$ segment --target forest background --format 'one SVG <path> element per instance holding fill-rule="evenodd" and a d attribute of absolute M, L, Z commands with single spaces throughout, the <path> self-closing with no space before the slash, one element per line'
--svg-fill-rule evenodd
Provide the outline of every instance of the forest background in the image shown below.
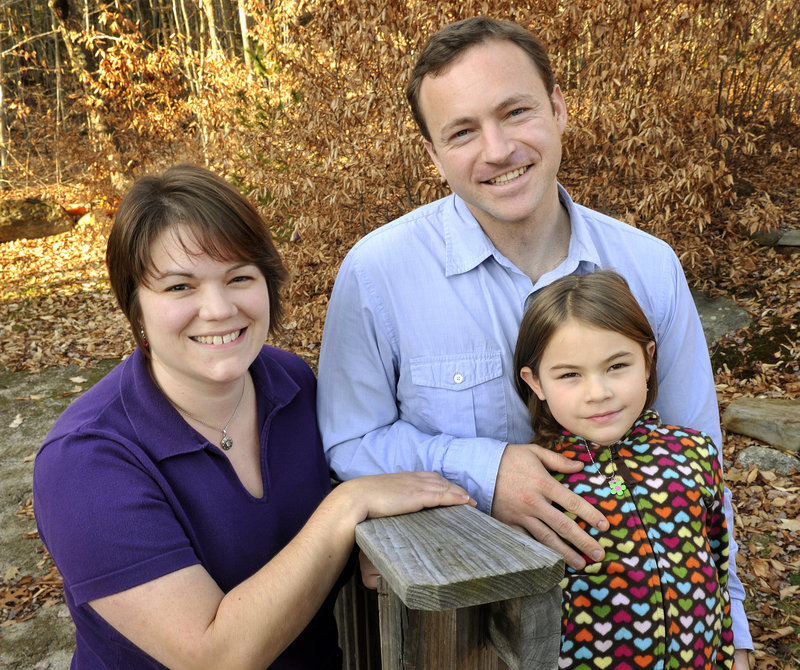
<path fill-rule="evenodd" d="M 798 397 L 799 254 L 760 244 L 775 231 L 800 227 L 800 4 L 793 0 L 459 0 L 271 0 L 0 0 L 0 184 L 4 197 L 52 198 L 83 217 L 68 234 L 0 244 L 0 370 L 37 372 L 50 365 L 90 365 L 129 354 L 132 339 L 110 293 L 103 261 L 107 229 L 119 198 L 134 178 L 184 160 L 204 164 L 224 175 L 259 204 L 294 278 L 287 291 L 288 325 L 276 343 L 298 353 L 315 366 L 329 292 L 344 253 L 366 232 L 448 191 L 424 153 L 403 94 L 415 57 L 430 34 L 449 21 L 479 14 L 511 19 L 531 28 L 547 43 L 570 114 L 560 179 L 576 200 L 664 238 L 677 250 L 691 285 L 711 296 L 729 295 L 750 313 L 754 325 L 715 343 L 712 352 L 721 410 L 737 396 Z M 778 521 L 798 519 L 800 479 L 736 467 L 736 451 L 753 442 L 728 434 L 725 446 L 726 478 L 734 494 L 741 551 L 739 559 L 760 668 L 796 668 L 800 662 L 800 528 Z M 5 619 L 28 614 L 54 594 L 41 588 L 24 605 L 4 606 Z M 0 575 L 0 587 L 19 596 L 20 575 Z M 30 513 L 30 501 L 21 501 L 21 513 Z"/>

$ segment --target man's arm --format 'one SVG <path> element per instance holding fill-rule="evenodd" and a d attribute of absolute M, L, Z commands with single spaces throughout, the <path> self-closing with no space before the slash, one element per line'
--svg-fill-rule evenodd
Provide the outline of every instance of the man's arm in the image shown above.
<path fill-rule="evenodd" d="M 330 465 L 339 477 L 346 479 L 360 475 L 405 470 L 432 470 L 463 486 L 477 502 L 480 509 L 512 525 L 524 528 L 545 543 L 558 550 L 567 547 L 555 534 L 560 531 L 577 548 L 587 554 L 600 550 L 599 544 L 563 514 L 549 504 L 555 502 L 595 525 L 606 523 L 604 517 L 581 498 L 562 487 L 546 472 L 539 459 L 543 451 L 549 468 L 569 472 L 579 470 L 581 465 L 529 445 L 508 445 L 501 440 L 426 433 L 401 416 L 396 390 L 401 354 L 393 332 L 394 327 L 368 277 L 359 275 L 348 257 L 339 273 L 329 306 L 319 363 L 318 406 L 319 424 Z M 501 488 L 501 496 L 497 498 L 495 487 L 498 470 L 515 473 L 519 479 Z M 579 556 L 570 548 L 568 558 L 574 562 Z M 449 411 L 442 407 L 435 407 L 434 412 Z"/>

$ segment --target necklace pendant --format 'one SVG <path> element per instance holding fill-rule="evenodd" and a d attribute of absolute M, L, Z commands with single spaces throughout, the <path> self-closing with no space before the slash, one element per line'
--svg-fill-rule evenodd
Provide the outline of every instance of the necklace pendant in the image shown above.
<path fill-rule="evenodd" d="M 227 435 L 227 432 L 223 431 L 223 437 L 221 441 L 220 445 L 223 450 L 227 451 L 231 449 L 233 445 L 233 441 L 231 437 Z"/>
<path fill-rule="evenodd" d="M 609 482 L 609 485 L 612 493 L 619 497 L 623 496 L 628 488 L 620 476 L 613 476 Z"/>

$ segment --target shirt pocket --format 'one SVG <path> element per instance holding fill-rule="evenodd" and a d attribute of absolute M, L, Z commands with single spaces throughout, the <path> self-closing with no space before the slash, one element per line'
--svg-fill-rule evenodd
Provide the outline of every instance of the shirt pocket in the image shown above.
<path fill-rule="evenodd" d="M 489 437 L 500 440 L 507 440 L 507 415 L 502 357 L 499 351 L 480 351 L 431 356 L 421 356 L 410 359 L 410 372 L 411 386 L 407 398 L 401 398 L 401 418 L 414 424 L 421 430 L 430 434 L 448 434 L 457 437 Z"/>

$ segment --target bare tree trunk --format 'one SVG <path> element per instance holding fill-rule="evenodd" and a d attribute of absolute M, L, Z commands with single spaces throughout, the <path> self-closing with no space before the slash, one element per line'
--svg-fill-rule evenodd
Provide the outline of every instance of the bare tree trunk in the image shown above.
<path fill-rule="evenodd" d="M 55 66 L 56 78 L 56 96 L 55 119 L 55 152 L 54 150 L 56 165 L 56 183 L 61 184 L 62 178 L 60 156 L 60 139 L 61 123 L 64 115 L 63 110 L 62 83 L 61 63 L 59 34 L 56 28 L 55 18 L 51 9 L 51 18 L 53 33 Z"/>
<path fill-rule="evenodd" d="M 82 18 L 71 0 L 48 0 L 48 5 L 51 9 L 56 26 L 64 42 L 72 69 L 77 73 L 86 96 L 94 95 L 91 86 L 91 81 L 96 72 L 96 64 L 93 52 L 85 47 L 76 39 L 83 31 Z M 112 182 L 115 187 L 121 187 L 124 182 L 121 166 L 122 162 L 122 151 L 116 136 L 109 127 L 101 105 L 92 110 L 88 116 L 90 135 L 93 134 L 96 144 L 95 149 L 103 152 L 109 164 Z M 85 76 L 81 77 L 82 72 Z"/>
<path fill-rule="evenodd" d="M 247 26 L 247 19 L 245 11 L 245 0 L 238 0 L 238 11 L 242 42 L 244 61 L 249 71 L 252 71 L 252 60 L 250 52 L 251 46 L 250 48 L 249 36 Z"/>
<path fill-rule="evenodd" d="M 5 56 L 3 52 L 4 37 L 0 34 L 0 190 L 4 190 L 8 189 L 10 184 L 6 177 L 6 172 L 8 160 L 6 131 L 7 119 L 6 115 L 5 74 Z"/>
<path fill-rule="evenodd" d="M 201 0 L 202 6 L 205 13 L 208 27 L 212 51 L 221 52 L 222 50 L 221 44 L 218 37 L 217 26 L 213 3 L 213 0 Z"/>

